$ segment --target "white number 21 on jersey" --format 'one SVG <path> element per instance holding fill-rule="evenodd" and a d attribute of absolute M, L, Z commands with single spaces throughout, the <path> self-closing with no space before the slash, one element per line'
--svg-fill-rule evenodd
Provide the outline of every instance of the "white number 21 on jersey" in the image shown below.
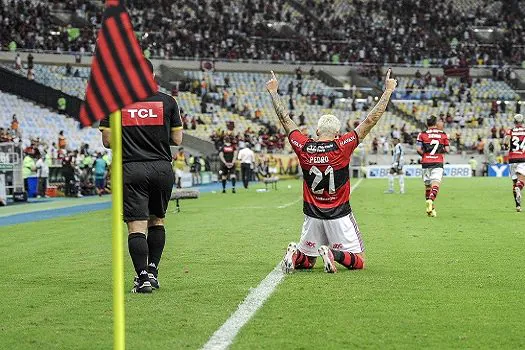
<path fill-rule="evenodd" d="M 316 189 L 319 184 L 323 179 L 323 174 L 321 170 L 315 166 L 312 166 L 310 170 L 309 175 L 315 174 L 315 177 L 312 183 L 311 189 L 314 194 L 322 194 L 325 188 Z M 328 166 L 324 172 L 324 176 L 329 176 L 328 190 L 330 194 L 335 193 L 334 170 L 331 166 Z"/>

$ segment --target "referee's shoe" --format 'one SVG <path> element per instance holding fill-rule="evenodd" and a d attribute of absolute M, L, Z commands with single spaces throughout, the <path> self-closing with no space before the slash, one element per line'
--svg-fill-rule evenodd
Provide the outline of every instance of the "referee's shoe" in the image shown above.
<path fill-rule="evenodd" d="M 161 288 L 160 287 L 160 285 L 158 281 L 158 270 L 153 266 L 149 265 L 148 268 L 148 276 L 151 287 L 153 290 Z M 134 287 L 138 287 L 140 280 L 138 276 L 134 276 Z"/>
<path fill-rule="evenodd" d="M 135 276 L 134 281 L 134 286 L 132 290 L 130 291 L 133 293 L 152 293 L 153 288 L 149 278 L 149 274 L 147 273 L 142 273 L 138 276 Z"/>

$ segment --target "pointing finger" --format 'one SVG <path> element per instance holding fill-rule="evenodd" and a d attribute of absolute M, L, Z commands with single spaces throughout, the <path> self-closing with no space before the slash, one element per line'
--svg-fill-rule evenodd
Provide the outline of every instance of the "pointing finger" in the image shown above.
<path fill-rule="evenodd" d="M 390 79 L 391 69 L 390 67 L 387 71 L 386 78 L 387 81 Z"/>
<path fill-rule="evenodd" d="M 277 79 L 274 72 L 273 73 L 273 69 L 271 72 L 272 76 L 273 79 L 277 80 Z"/>

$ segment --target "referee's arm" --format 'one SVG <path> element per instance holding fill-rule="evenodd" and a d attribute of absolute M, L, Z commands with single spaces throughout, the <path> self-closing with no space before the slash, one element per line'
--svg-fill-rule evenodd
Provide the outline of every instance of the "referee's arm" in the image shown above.
<path fill-rule="evenodd" d="M 180 114 L 180 110 L 178 106 L 178 104 L 174 98 L 173 99 L 174 106 L 173 111 L 170 116 L 171 132 L 171 140 L 178 146 L 182 144 L 183 136 L 183 128 L 181 119 Z"/>
<path fill-rule="evenodd" d="M 171 128 L 171 138 L 174 143 L 178 146 L 182 143 L 183 137 L 183 130 L 182 126 L 180 127 L 175 127 Z"/>

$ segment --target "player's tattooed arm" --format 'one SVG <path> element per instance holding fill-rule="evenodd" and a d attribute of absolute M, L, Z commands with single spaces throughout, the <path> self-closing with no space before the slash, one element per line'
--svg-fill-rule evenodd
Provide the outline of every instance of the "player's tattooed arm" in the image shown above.
<path fill-rule="evenodd" d="M 273 71 L 271 71 L 272 79 L 266 83 L 266 87 L 272 98 L 272 102 L 277 116 L 282 125 L 285 131 L 288 136 L 293 130 L 299 129 L 297 125 L 290 117 L 288 112 L 284 106 L 280 97 L 278 91 L 279 84 Z"/>
<path fill-rule="evenodd" d="M 361 122 L 355 130 L 359 138 L 360 142 L 366 137 L 374 126 L 375 126 L 382 116 L 386 109 L 391 96 L 397 85 L 397 79 L 390 79 L 391 69 L 388 69 L 385 80 L 385 90 L 382 95 L 378 103 L 374 107 L 363 122 Z"/>

